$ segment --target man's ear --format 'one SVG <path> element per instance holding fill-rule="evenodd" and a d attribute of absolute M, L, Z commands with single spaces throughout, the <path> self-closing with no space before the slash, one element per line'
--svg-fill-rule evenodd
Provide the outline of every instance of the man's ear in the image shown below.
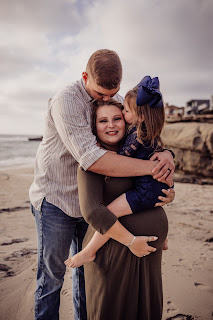
<path fill-rule="evenodd" d="M 85 84 L 86 84 L 88 77 L 88 76 L 87 72 L 83 72 L 82 75 L 83 80 Z"/>

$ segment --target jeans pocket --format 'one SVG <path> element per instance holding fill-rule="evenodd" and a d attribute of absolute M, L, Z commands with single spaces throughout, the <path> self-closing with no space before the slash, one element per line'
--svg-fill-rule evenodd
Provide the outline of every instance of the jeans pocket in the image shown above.
<path fill-rule="evenodd" d="M 30 208 L 31 212 L 35 218 L 35 213 L 34 208 L 32 204 L 30 204 Z"/>

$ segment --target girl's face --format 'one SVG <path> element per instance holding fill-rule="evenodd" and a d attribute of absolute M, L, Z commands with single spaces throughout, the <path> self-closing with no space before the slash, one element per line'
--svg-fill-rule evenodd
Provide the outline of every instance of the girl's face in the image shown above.
<path fill-rule="evenodd" d="M 105 144 L 110 147 L 112 146 L 116 146 L 121 140 L 124 136 L 125 132 L 125 123 L 122 112 L 117 106 L 111 105 L 105 105 L 98 108 L 96 114 L 96 125 L 97 135 L 100 140 Z"/>
<path fill-rule="evenodd" d="M 128 124 L 133 124 L 134 119 L 135 115 L 135 113 L 130 109 L 129 105 L 126 100 L 125 98 L 124 102 L 124 106 L 123 113 L 125 120 Z"/>

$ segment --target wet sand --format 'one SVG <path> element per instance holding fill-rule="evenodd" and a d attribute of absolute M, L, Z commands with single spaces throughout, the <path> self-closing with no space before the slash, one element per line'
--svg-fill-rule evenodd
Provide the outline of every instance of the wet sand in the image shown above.
<path fill-rule="evenodd" d="M 164 312 L 163 319 L 191 319 L 208 320 L 212 319 L 213 305 L 213 219 L 213 185 L 199 185 L 175 183 L 176 197 L 174 202 L 165 208 L 169 218 L 169 250 L 165 251 L 163 255 Z M 33 319 L 34 294 L 36 282 L 37 241 L 34 220 L 29 208 L 28 190 L 33 178 L 33 168 L 6 168 L 0 170 L 0 299 L 0 320 L 26 320 Z M 73 319 L 71 284 L 72 271 L 69 269 L 66 274 L 64 285 L 61 294 L 60 320 Z"/>

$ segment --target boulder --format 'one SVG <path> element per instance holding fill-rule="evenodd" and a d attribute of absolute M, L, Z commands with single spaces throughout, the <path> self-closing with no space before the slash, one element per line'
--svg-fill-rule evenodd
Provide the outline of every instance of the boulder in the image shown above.
<path fill-rule="evenodd" d="M 213 181 L 213 123 L 186 122 L 177 122 L 179 123 L 166 124 L 163 130 L 162 134 L 162 138 L 164 143 L 166 147 L 172 149 L 175 154 L 175 158 L 176 172 L 197 177 L 206 178 Z"/>

